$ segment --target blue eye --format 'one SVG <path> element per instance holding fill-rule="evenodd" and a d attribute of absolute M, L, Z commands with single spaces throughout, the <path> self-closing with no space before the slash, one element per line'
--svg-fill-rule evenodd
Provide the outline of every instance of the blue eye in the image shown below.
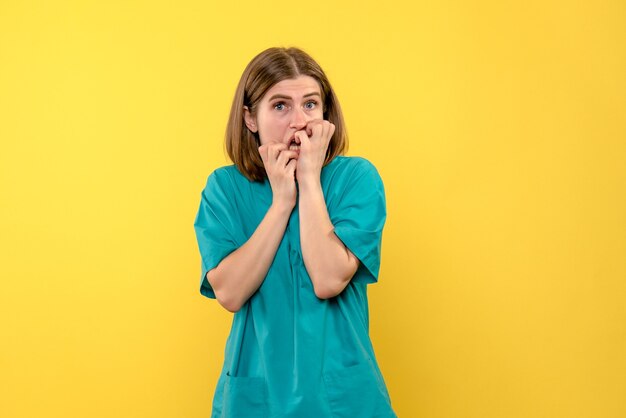
<path fill-rule="evenodd" d="M 313 101 L 310 101 L 305 104 L 305 108 L 309 110 L 313 109 L 317 106 L 317 102 L 312 100 Z"/>
<path fill-rule="evenodd" d="M 279 110 L 284 110 L 285 108 L 285 104 L 281 102 L 274 104 L 274 109 Z"/>

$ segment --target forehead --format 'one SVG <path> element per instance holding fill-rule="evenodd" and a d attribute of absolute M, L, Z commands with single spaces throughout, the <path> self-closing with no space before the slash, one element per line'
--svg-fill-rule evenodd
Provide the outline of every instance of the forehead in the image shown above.
<path fill-rule="evenodd" d="M 264 99 L 268 99 L 277 94 L 287 96 L 295 99 L 307 94 L 315 92 L 321 95 L 321 90 L 318 82 L 313 78 L 309 76 L 299 76 L 294 79 L 286 79 L 279 82 L 272 86 L 265 94 Z"/>

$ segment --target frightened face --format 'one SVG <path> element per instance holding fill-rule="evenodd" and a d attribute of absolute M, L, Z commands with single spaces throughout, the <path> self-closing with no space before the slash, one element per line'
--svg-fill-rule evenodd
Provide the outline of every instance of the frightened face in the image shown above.
<path fill-rule="evenodd" d="M 320 87 L 317 81 L 309 76 L 298 76 L 297 78 L 283 80 L 277 83 L 268 90 L 259 103 L 255 115 L 251 114 L 248 108 L 244 108 L 244 116 L 246 125 L 251 132 L 258 133 L 261 145 L 276 143 L 283 143 L 289 145 L 290 149 L 299 150 L 300 142 L 295 136 L 296 131 L 304 130 L 309 122 L 316 119 L 323 119 L 323 105 Z"/>

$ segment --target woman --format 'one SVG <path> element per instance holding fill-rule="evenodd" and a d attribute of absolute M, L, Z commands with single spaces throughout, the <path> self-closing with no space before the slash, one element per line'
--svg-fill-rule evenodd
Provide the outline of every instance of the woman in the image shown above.
<path fill-rule="evenodd" d="M 270 48 L 254 58 L 244 71 L 235 95 L 226 132 L 226 149 L 234 165 L 219 168 L 209 176 L 194 225 L 202 258 L 201 295 L 216 299 L 226 309 L 234 313 L 232 328 L 226 344 L 224 365 L 214 395 L 212 417 L 279 417 L 310 418 L 331 417 L 370 418 L 395 417 L 383 378 L 377 364 L 368 332 L 369 321 L 366 285 L 378 281 L 381 238 L 386 215 L 383 184 L 374 166 L 365 159 L 343 156 L 346 145 L 346 132 L 339 103 L 325 73 L 310 56 L 296 48 Z"/>

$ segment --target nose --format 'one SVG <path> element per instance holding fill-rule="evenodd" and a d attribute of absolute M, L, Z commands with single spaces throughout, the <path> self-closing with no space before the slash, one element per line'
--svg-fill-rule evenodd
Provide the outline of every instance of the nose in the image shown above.
<path fill-rule="evenodd" d="M 306 127 L 307 121 L 307 116 L 305 112 L 301 109 L 297 108 L 293 111 L 290 126 L 291 127 L 297 130 L 300 130 Z"/>

